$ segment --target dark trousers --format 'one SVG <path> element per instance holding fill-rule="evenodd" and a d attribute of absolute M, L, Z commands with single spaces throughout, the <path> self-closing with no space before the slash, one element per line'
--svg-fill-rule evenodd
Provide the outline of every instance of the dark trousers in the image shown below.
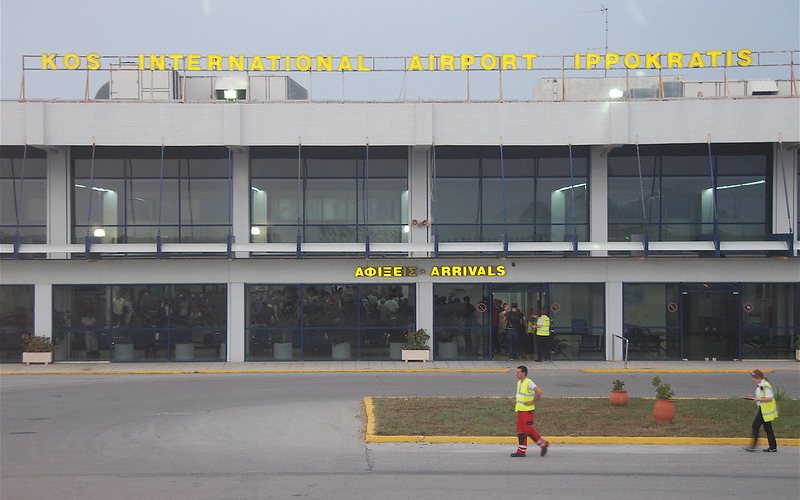
<path fill-rule="evenodd" d="M 552 361 L 550 340 L 550 336 L 542 336 L 536 335 L 536 341 L 537 361 Z"/>
<path fill-rule="evenodd" d="M 509 358 L 518 358 L 518 350 L 519 338 L 518 334 L 514 331 L 510 330 L 506 330 L 507 354 Z"/>
<path fill-rule="evenodd" d="M 763 426 L 768 439 L 769 447 L 771 449 L 777 449 L 777 442 L 772 427 L 772 422 L 764 422 L 760 406 L 759 408 L 752 425 L 752 447 L 756 446 L 760 431 L 760 427 Z"/>

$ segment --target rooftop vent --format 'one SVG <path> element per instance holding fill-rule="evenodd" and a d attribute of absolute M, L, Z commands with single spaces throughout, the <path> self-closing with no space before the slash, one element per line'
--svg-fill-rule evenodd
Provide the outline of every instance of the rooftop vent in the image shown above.
<path fill-rule="evenodd" d="M 748 89 L 750 95 L 756 96 L 763 95 L 778 95 L 778 86 L 777 81 L 773 80 L 752 80 L 747 82 Z"/>

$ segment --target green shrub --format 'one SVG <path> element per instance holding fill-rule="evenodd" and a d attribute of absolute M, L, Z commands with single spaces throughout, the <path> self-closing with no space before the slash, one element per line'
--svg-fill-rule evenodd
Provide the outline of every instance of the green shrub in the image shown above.
<path fill-rule="evenodd" d="M 659 376 L 654 376 L 651 383 L 656 391 L 656 398 L 664 400 L 672 400 L 675 394 L 672 389 L 670 384 L 663 383 Z"/>
<path fill-rule="evenodd" d="M 52 342 L 50 338 L 45 336 L 23 335 L 22 338 L 23 347 L 25 352 L 52 352 Z"/>
<path fill-rule="evenodd" d="M 403 346 L 403 349 L 412 350 L 429 350 L 428 341 L 430 336 L 425 329 L 419 329 L 415 331 L 410 331 L 406 333 L 406 342 Z"/>

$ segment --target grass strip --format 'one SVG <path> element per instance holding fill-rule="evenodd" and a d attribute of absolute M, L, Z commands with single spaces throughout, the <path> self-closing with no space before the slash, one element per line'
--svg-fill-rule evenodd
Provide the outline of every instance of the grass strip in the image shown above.
<path fill-rule="evenodd" d="M 748 437 L 756 410 L 753 402 L 740 399 L 681 399 L 675 401 L 677 416 L 672 424 L 662 425 L 656 424 L 652 415 L 654 399 L 632 398 L 626 407 L 614 407 L 604 398 L 544 398 L 537 404 L 536 427 L 543 435 L 576 436 L 709 437 L 713 438 Z M 462 436 L 508 436 L 515 435 L 514 398 L 491 398 L 469 397 L 447 398 L 414 397 L 406 398 L 386 398 L 374 397 L 375 435 Z M 800 438 L 800 401 L 788 400 L 779 403 L 780 417 L 772 423 L 777 438 Z"/>

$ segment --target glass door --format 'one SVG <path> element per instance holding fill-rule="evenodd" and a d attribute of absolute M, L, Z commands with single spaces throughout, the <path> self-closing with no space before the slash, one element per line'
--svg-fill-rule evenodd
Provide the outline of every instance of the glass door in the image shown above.
<path fill-rule="evenodd" d="M 740 308 L 740 294 L 738 285 L 724 284 L 685 284 L 681 292 L 682 302 L 683 358 L 691 360 L 730 360 L 739 358 Z"/>
<path fill-rule="evenodd" d="M 527 320 L 534 315 L 538 315 L 539 308 L 550 306 L 547 297 L 547 285 L 543 284 L 514 284 L 495 287 L 490 288 L 492 314 L 491 333 L 492 357 L 496 359 L 504 359 L 508 354 L 508 340 L 505 334 L 505 323 L 503 313 L 503 307 L 507 304 L 510 309 L 512 303 L 518 304 L 519 310 Z M 532 358 L 534 354 L 534 336 L 525 333 L 520 338 L 518 349 L 522 358 Z"/>

